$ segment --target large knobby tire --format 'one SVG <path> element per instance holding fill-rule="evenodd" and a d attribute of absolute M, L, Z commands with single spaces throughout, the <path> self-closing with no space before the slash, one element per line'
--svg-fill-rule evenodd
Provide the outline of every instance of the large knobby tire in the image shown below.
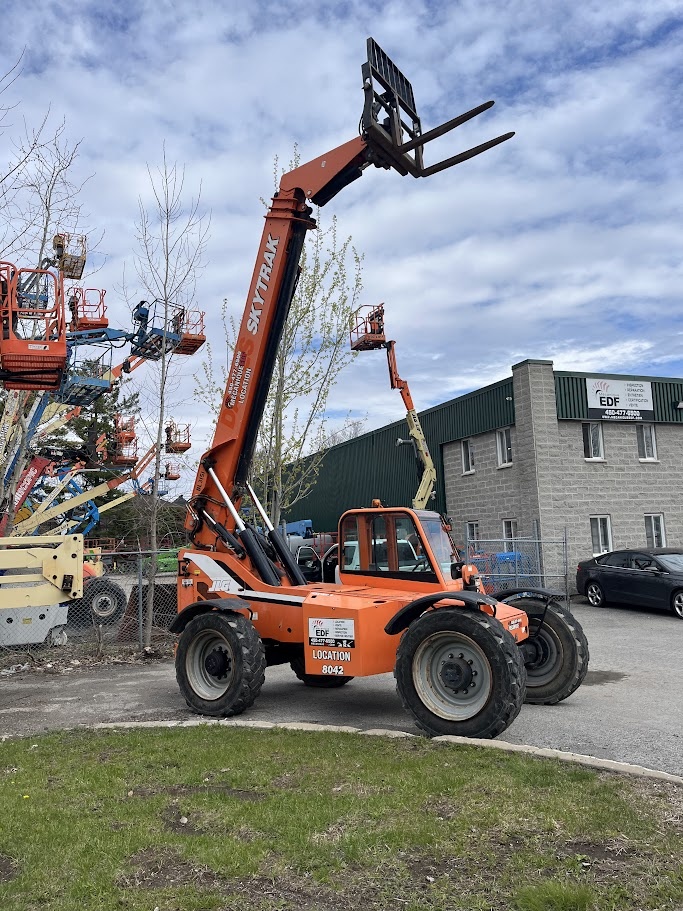
<path fill-rule="evenodd" d="M 604 607 L 606 604 L 606 600 L 602 586 L 596 580 L 590 580 L 586 586 L 586 598 L 591 606 L 596 607 Z"/>
<path fill-rule="evenodd" d="M 671 613 L 679 619 L 683 620 L 683 590 L 672 593 L 671 599 Z"/>
<path fill-rule="evenodd" d="M 122 587 L 109 579 L 93 577 L 84 583 L 84 592 L 82 598 L 71 603 L 69 607 L 69 624 L 76 627 L 86 627 L 94 623 L 95 625 L 112 626 L 119 622 L 125 611 L 127 603 L 126 595 Z"/>
<path fill-rule="evenodd" d="M 212 611 L 196 617 L 188 623 L 180 637 L 175 660 L 177 682 L 187 705 L 196 713 L 212 716 L 225 717 L 240 714 L 253 704 L 259 694 L 265 678 L 266 659 L 263 644 L 251 621 L 240 614 Z"/>
<path fill-rule="evenodd" d="M 578 620 L 567 610 L 556 602 L 550 602 L 541 626 L 544 608 L 543 601 L 525 600 L 520 605 L 529 618 L 530 638 L 520 647 L 524 655 L 527 676 L 526 703 L 552 705 L 567 698 L 581 685 L 587 673 L 589 661 L 589 650 L 586 637 Z"/>
<path fill-rule="evenodd" d="M 307 674 L 305 671 L 305 658 L 303 656 L 294 658 L 290 662 L 290 666 L 299 680 L 301 680 L 306 686 L 318 688 L 339 688 L 354 679 L 353 676 L 317 675 Z"/>
<path fill-rule="evenodd" d="M 484 738 L 492 738 L 503 732 L 517 716 L 523 704 L 525 689 L 525 670 L 515 640 L 499 621 L 482 612 L 460 609 L 443 608 L 427 612 L 411 624 L 402 637 L 397 653 L 395 671 L 398 692 L 406 710 L 412 714 L 417 725 L 430 736 L 449 735 Z"/>

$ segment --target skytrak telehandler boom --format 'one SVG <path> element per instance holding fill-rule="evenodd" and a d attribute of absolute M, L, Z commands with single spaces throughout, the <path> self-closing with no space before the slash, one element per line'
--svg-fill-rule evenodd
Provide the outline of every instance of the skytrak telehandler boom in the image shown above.
<path fill-rule="evenodd" d="M 355 509 L 342 516 L 339 528 L 340 584 L 307 583 L 285 541 L 274 528 L 249 483 L 252 458 L 284 325 L 295 290 L 305 233 L 316 227 L 307 201 L 322 207 L 370 166 L 425 178 L 466 160 L 512 137 L 511 132 L 426 168 L 423 162 L 423 146 L 491 107 L 490 101 L 423 134 L 410 83 L 374 41 L 368 38 L 368 60 L 362 69 L 365 99 L 360 136 L 284 175 L 268 212 L 211 448 L 202 457 L 187 512 L 191 546 L 179 552 L 178 613 L 170 629 L 179 634 L 175 671 L 180 689 L 191 710 L 216 717 L 238 714 L 253 704 L 263 683 L 266 664 L 289 663 L 305 685 L 337 687 L 358 676 L 394 671 L 403 703 L 426 733 L 494 737 L 515 720 L 527 692 L 536 701 L 560 701 L 578 688 L 587 668 L 587 649 L 580 628 L 547 592 L 518 593 L 525 609 L 484 594 L 475 568 L 461 563 L 438 513 L 404 508 Z M 267 534 L 247 522 L 240 512 L 241 499 L 248 494 Z M 532 669 L 527 691 L 525 666 Z"/>
<path fill-rule="evenodd" d="M 406 380 L 402 379 L 398 373 L 395 350 L 395 340 L 386 341 L 384 322 L 384 304 L 371 308 L 362 308 L 354 314 L 354 322 L 351 329 L 351 348 L 355 351 L 386 349 L 391 389 L 399 389 L 406 411 L 406 418 L 410 440 L 406 441 L 398 439 L 397 446 L 405 442 L 412 443 L 418 467 L 420 479 L 418 489 L 412 501 L 413 509 L 425 509 L 433 498 L 436 481 L 436 469 Z M 369 309 L 368 314 L 362 313 L 364 309 Z"/>

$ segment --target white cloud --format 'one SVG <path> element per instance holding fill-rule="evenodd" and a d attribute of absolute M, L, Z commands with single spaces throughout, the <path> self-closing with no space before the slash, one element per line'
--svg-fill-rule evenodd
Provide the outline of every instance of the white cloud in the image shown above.
<path fill-rule="evenodd" d="M 90 179 L 82 196 L 93 228 L 104 230 L 97 281 L 107 287 L 110 314 L 123 325 L 130 317 L 118 293 L 125 261 L 130 279 L 138 196 L 149 195 L 146 165 L 157 166 L 164 143 L 169 157 L 185 164 L 187 185 L 212 211 L 211 241 L 196 295 L 213 339 L 220 338 L 220 305 L 225 296 L 240 315 L 262 225 L 261 197 L 273 193 L 272 156 L 287 162 L 297 141 L 305 161 L 355 136 L 362 103 L 360 72 L 367 34 L 374 36 L 412 81 L 425 129 L 492 97 L 497 107 L 427 148 L 429 163 L 513 128 L 514 140 L 425 182 L 372 169 L 330 203 L 323 217 L 338 213 L 340 230 L 365 254 L 363 302 L 385 301 L 388 332 L 396 341 L 400 373 L 407 378 L 419 409 L 509 375 L 511 364 L 528 357 L 553 358 L 557 368 L 681 374 L 682 205 L 683 197 L 679 80 L 681 26 L 679 5 L 668 1 L 540 5 L 529 0 L 506 4 L 468 0 L 455 4 L 402 0 L 336 3 L 293 0 L 285 5 L 269 0 L 233 8 L 221 2 L 116 2 L 5 0 L 0 51 L 9 62 L 26 45 L 25 73 L 12 91 L 23 117 L 35 124 L 50 104 L 54 123 L 64 115 L 71 138 L 82 138 L 80 168 Z M 354 361 L 330 398 L 335 413 L 368 414 L 368 428 L 401 418 L 401 399 L 389 389 L 385 365 L 379 357 Z M 196 454 L 208 444 L 211 420 L 193 401 L 192 373 L 200 366 L 188 359 L 177 393 L 177 415 L 195 423 Z M 0 163 L 12 138 L 11 131 L 0 138 Z"/>

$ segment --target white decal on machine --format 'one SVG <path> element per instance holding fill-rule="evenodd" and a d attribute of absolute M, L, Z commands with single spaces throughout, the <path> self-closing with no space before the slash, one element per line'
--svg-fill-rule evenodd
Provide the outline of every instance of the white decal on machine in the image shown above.
<path fill-rule="evenodd" d="M 193 563 L 208 576 L 212 584 L 207 591 L 212 592 L 240 593 L 245 590 L 236 580 L 227 575 L 226 571 L 214 561 L 211 557 L 201 554 L 192 553 L 187 555 L 192 563 Z"/>
<path fill-rule="evenodd" d="M 309 646 L 330 646 L 335 648 L 348 649 L 355 647 L 355 620 L 348 618 L 309 618 L 308 623 Z M 340 658 L 335 660 L 344 660 Z"/>
<path fill-rule="evenodd" d="M 351 651 L 325 650 L 319 650 L 317 649 L 312 652 L 313 659 L 327 661 L 344 661 L 351 662 Z"/>
<path fill-rule="evenodd" d="M 253 296 L 247 327 L 248 331 L 253 335 L 257 334 L 259 328 L 260 318 L 265 300 L 260 292 L 266 293 L 269 284 L 277 250 L 279 238 L 273 238 L 269 233 L 265 251 L 263 255 L 264 262 L 261 264 Z"/>

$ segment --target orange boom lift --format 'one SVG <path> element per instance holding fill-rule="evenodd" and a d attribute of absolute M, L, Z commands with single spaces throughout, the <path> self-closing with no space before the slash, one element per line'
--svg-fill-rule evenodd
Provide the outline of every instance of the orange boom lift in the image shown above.
<path fill-rule="evenodd" d="M 492 107 L 492 100 L 423 134 L 410 83 L 375 42 L 368 39 L 368 61 L 362 69 L 365 100 L 359 136 L 284 175 L 268 212 L 212 444 L 201 459 L 189 506 L 190 547 L 179 552 L 178 615 L 170 628 L 179 635 L 175 672 L 183 696 L 193 712 L 223 717 L 243 712 L 258 697 L 267 664 L 290 663 L 297 676 L 310 686 L 340 687 L 355 677 L 394 671 L 403 704 L 427 733 L 493 737 L 511 725 L 529 691 L 537 701 L 560 701 L 579 686 L 588 664 L 584 641 L 548 592 L 518 593 L 528 611 L 483 593 L 476 569 L 461 562 L 439 514 L 425 510 L 380 507 L 347 511 L 339 524 L 340 584 L 308 583 L 247 481 L 282 332 L 294 293 L 305 235 L 315 226 L 307 200 L 322 207 L 370 166 L 426 178 L 468 159 L 512 137 L 510 132 L 431 166 L 423 166 L 423 146 Z M 266 533 L 244 520 L 239 505 L 248 494 Z M 536 686 L 527 687 L 527 670 L 540 668 Z M 551 648 L 560 636 L 563 648 Z"/>

